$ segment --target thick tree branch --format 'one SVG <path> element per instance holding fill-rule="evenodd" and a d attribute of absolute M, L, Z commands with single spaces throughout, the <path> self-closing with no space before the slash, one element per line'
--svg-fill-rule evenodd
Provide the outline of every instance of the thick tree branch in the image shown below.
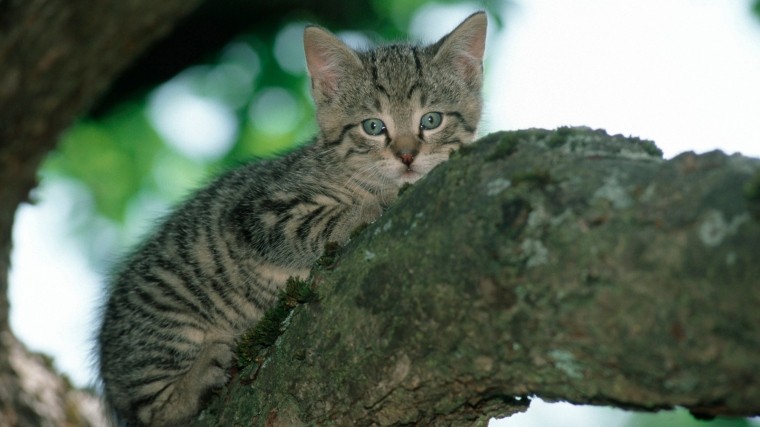
<path fill-rule="evenodd" d="M 70 419 L 72 406 L 56 411 L 50 408 L 40 409 L 48 404 L 21 376 L 18 363 L 24 350 L 11 333 L 8 326 L 7 277 L 14 214 L 19 203 L 25 200 L 36 182 L 36 171 L 44 156 L 55 144 L 58 134 L 87 109 L 125 67 L 155 39 L 163 35 L 184 15 L 198 4 L 198 0 L 96 2 L 84 1 L 53 2 L 42 0 L 0 0 L 0 425 L 60 425 L 67 422 L 85 425 L 87 421 Z M 26 355 L 28 364 L 39 366 L 31 355 Z M 51 387 L 47 387 L 48 393 L 55 393 Z M 62 415 L 57 418 L 49 414 Z"/>
<path fill-rule="evenodd" d="M 0 294 L 6 294 L 6 271 L 13 214 L 19 202 L 25 200 L 29 191 L 36 183 L 35 175 L 41 159 L 57 140 L 58 134 L 89 107 L 124 67 L 146 48 L 149 43 L 167 32 L 178 19 L 197 5 L 198 1 L 179 1 L 151 2 L 144 0 L 93 3 L 85 1 L 51 3 L 43 0 L 13 1 L 0 3 L 0 145 L 0 265 Z M 4 331 L 7 318 L 6 307 L 1 307 L 0 318 Z"/>
<path fill-rule="evenodd" d="M 716 152 L 699 156 L 687 153 L 663 162 L 653 144 L 585 129 L 561 129 L 555 132 L 537 130 L 494 134 L 449 161 L 402 195 L 398 204 L 344 248 L 334 269 L 315 272 L 321 301 L 297 307 L 278 342 L 268 350 L 262 365 L 243 370 L 228 391 L 201 416 L 204 425 L 280 425 L 484 425 L 488 417 L 506 415 L 525 408 L 527 396 L 654 410 L 679 405 L 703 414 L 747 415 L 760 413 L 760 233 L 756 197 L 760 192 L 760 161 Z"/>

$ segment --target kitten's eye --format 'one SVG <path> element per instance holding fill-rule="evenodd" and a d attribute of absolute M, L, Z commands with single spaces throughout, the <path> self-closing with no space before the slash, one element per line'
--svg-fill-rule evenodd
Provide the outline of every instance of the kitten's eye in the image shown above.
<path fill-rule="evenodd" d="M 422 116 L 420 121 L 420 125 L 421 129 L 427 130 L 431 130 L 436 128 L 440 126 L 442 122 L 442 114 L 438 112 L 429 112 Z"/>
<path fill-rule="evenodd" d="M 363 131 L 372 136 L 376 136 L 380 135 L 386 131 L 386 127 L 383 121 L 379 119 L 375 118 L 370 118 L 372 119 L 367 119 L 362 122 Z"/>

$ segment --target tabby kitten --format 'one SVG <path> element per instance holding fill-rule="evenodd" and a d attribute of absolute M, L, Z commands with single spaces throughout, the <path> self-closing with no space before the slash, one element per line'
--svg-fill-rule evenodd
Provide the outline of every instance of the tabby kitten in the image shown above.
<path fill-rule="evenodd" d="M 118 418 L 133 426 L 174 426 L 186 424 L 199 412 L 203 396 L 227 383 L 236 337 L 256 322 L 273 303 L 290 275 L 305 278 L 327 242 L 345 243 L 356 226 L 374 221 L 395 198 L 401 185 L 416 181 L 446 159 L 452 151 L 474 139 L 481 112 L 482 61 L 487 25 L 485 13 L 475 13 L 437 43 L 426 46 L 396 44 L 365 51 L 354 51 L 325 29 L 311 25 L 304 31 L 304 47 L 320 129 L 315 141 L 281 158 L 257 162 L 229 172 L 196 193 L 169 215 L 152 235 L 129 256 L 113 276 L 112 291 L 105 304 L 97 349 L 105 399 Z"/>

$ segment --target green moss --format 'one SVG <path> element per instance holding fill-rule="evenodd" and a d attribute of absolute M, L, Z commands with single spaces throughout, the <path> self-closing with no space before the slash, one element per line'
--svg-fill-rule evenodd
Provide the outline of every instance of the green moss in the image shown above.
<path fill-rule="evenodd" d="M 510 156 L 517 151 L 517 147 L 520 139 L 516 137 L 504 137 L 495 146 L 489 155 L 485 159 L 486 162 L 491 161 L 500 160 Z"/>
<path fill-rule="evenodd" d="M 478 140 L 477 146 L 481 146 L 501 143 L 505 140 L 527 131 L 519 130 L 517 131 L 501 131 L 492 133 L 485 136 Z"/>
<path fill-rule="evenodd" d="M 333 268 L 338 260 L 341 247 L 337 242 L 328 242 L 325 246 L 322 256 L 317 260 L 315 264 L 317 268 L 329 270 Z"/>
<path fill-rule="evenodd" d="M 743 185 L 743 193 L 749 205 L 750 212 L 756 220 L 760 220 L 760 171 L 758 171 Z"/>
<path fill-rule="evenodd" d="M 399 197 L 414 185 L 406 181 L 400 188 L 398 192 Z"/>
<path fill-rule="evenodd" d="M 292 308 L 300 304 L 311 302 L 318 300 L 318 295 L 312 282 L 313 281 L 290 277 L 287 282 L 285 291 L 281 298 L 286 302 L 286 304 Z"/>
<path fill-rule="evenodd" d="M 515 173 L 510 179 L 513 185 L 525 184 L 534 185 L 540 188 L 542 188 L 555 182 L 548 170 L 540 169 L 530 171 Z"/>
<path fill-rule="evenodd" d="M 242 368 L 254 362 L 261 350 L 271 346 L 282 333 L 281 328 L 282 323 L 290 312 L 286 305 L 278 303 L 271 309 L 266 312 L 264 316 L 254 327 L 250 329 L 241 336 L 236 352 L 239 367 Z"/>
<path fill-rule="evenodd" d="M 462 157 L 467 156 L 477 151 L 485 151 L 482 149 L 495 145 L 497 146 L 494 150 L 499 150 L 498 146 L 504 144 L 508 140 L 514 139 L 516 134 L 517 134 L 523 131 L 499 131 L 487 135 L 479 139 L 474 143 L 462 145 L 458 150 L 451 153 L 451 157 Z"/>
<path fill-rule="evenodd" d="M 562 146 L 567 143 L 568 137 L 572 135 L 575 132 L 573 128 L 565 126 L 563 126 L 556 129 L 549 137 L 546 142 L 549 148 L 557 148 Z"/>
<path fill-rule="evenodd" d="M 751 202 L 760 202 L 760 171 L 757 171 L 744 185 L 744 194 L 747 200 Z"/>
<path fill-rule="evenodd" d="M 238 367 L 243 368 L 255 362 L 261 351 L 273 345 L 283 331 L 283 322 L 297 305 L 317 300 L 318 296 L 311 282 L 296 278 L 290 277 L 287 281 L 285 289 L 281 294 L 277 302 L 273 307 L 266 311 L 262 319 L 241 336 L 236 351 L 238 362 Z"/>
<path fill-rule="evenodd" d="M 638 144 L 639 144 L 643 151 L 650 155 L 655 157 L 662 158 L 663 154 L 662 150 L 658 148 L 656 144 L 653 141 L 640 139 L 635 137 L 630 139 Z"/>
<path fill-rule="evenodd" d="M 498 228 L 499 233 L 504 235 L 510 239 L 517 240 L 522 234 L 527 224 L 528 218 L 533 208 L 528 200 L 520 197 L 516 197 L 508 200 L 501 204 L 501 220 L 496 224 Z"/>

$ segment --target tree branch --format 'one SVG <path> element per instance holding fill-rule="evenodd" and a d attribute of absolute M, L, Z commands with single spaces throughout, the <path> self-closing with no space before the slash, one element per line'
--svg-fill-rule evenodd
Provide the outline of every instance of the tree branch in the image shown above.
<path fill-rule="evenodd" d="M 202 425 L 231 425 L 233 421 L 256 425 L 485 425 L 490 416 L 503 416 L 526 409 L 528 396 L 651 410 L 681 405 L 703 415 L 748 415 L 760 413 L 760 245 L 760 223 L 757 216 L 760 191 L 760 160 L 714 152 L 698 156 L 688 152 L 665 162 L 652 143 L 583 129 L 537 130 L 493 134 L 453 158 L 405 193 L 394 207 L 344 248 L 333 270 L 319 270 L 314 275 L 321 301 L 297 307 L 278 342 L 269 348 L 262 364 L 244 369 L 225 393 L 201 417 Z"/>
<path fill-rule="evenodd" d="M 37 385 L 30 383 L 44 375 L 43 370 L 52 368 L 36 361 L 38 357 L 29 354 L 11 333 L 8 323 L 7 281 L 13 220 L 17 205 L 26 199 L 36 183 L 36 172 L 44 156 L 55 144 L 58 136 L 75 118 L 86 110 L 126 66 L 154 40 L 163 35 L 185 14 L 198 4 L 199 0 L 97 2 L 81 1 L 53 2 L 42 0 L 0 0 L 0 134 L 0 425 L 61 425 L 65 423 L 88 424 L 83 420 L 71 420 L 74 405 L 67 396 L 56 396 L 55 401 L 64 403 L 58 409 L 46 407 L 61 387 L 44 387 L 48 394 L 41 396 Z M 21 378 L 30 372 L 19 367 L 38 366 L 32 378 Z"/>

